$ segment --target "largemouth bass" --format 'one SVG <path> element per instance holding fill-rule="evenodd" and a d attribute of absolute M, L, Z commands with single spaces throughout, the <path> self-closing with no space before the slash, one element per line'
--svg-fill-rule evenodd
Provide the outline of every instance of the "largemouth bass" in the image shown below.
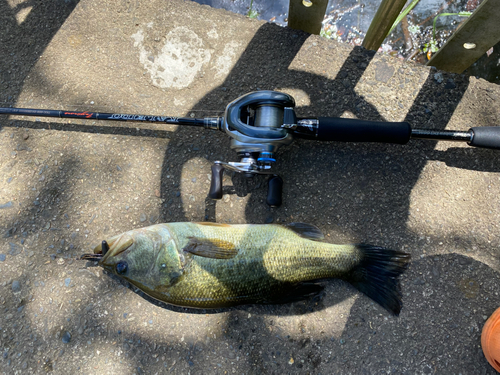
<path fill-rule="evenodd" d="M 94 249 L 94 254 L 85 254 L 82 259 L 98 260 L 100 266 L 126 280 L 153 298 L 173 305 L 198 308 L 218 308 L 246 304 L 286 303 L 303 299 L 319 293 L 323 287 L 312 281 L 327 278 L 339 278 L 347 281 L 397 316 L 402 306 L 397 278 L 405 269 L 410 259 L 409 254 L 368 245 L 338 245 L 320 242 L 324 237 L 318 228 L 308 224 L 294 223 L 286 225 L 235 225 L 208 223 L 187 223 L 181 222 L 155 225 L 126 232 L 108 239 Z"/>

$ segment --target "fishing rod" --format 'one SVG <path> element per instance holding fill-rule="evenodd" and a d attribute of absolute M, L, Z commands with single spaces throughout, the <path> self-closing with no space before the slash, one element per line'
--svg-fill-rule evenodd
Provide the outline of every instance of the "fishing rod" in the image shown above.
<path fill-rule="evenodd" d="M 75 111 L 11 108 L 0 108 L 0 114 L 64 118 L 72 118 L 114 121 L 157 122 L 169 124 L 204 127 L 205 129 L 218 130 L 226 133 L 231 139 L 230 147 L 237 152 L 240 162 L 215 161 L 212 170 L 211 184 L 208 196 L 213 199 L 221 199 L 223 174 L 225 169 L 241 173 L 248 177 L 258 174 L 270 175 L 268 182 L 267 204 L 273 207 L 281 206 L 283 180 L 272 170 L 276 162 L 275 155 L 279 148 L 290 144 L 294 137 L 326 141 L 359 142 L 373 142 L 405 144 L 412 138 L 421 139 L 465 142 L 470 146 L 493 149 L 500 149 L 500 127 L 473 127 L 466 131 L 420 129 L 412 128 L 408 122 L 382 122 L 330 117 L 298 118 L 294 112 L 295 102 L 292 96 L 280 92 L 263 90 L 246 94 L 229 103 L 222 117 L 190 118 L 163 116 L 92 112 L 88 111 Z"/>

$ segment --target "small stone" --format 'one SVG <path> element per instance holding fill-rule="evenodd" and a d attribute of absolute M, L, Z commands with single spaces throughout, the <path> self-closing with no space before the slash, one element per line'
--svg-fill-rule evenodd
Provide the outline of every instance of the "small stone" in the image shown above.
<path fill-rule="evenodd" d="M 434 76 L 434 80 L 439 84 L 441 84 L 443 81 L 443 77 L 442 73 L 435 73 Z"/>
<path fill-rule="evenodd" d="M 0 261 L 3 262 L 6 260 L 6 254 L 0 254 Z"/>
<path fill-rule="evenodd" d="M 10 246 L 9 254 L 13 256 L 20 254 L 22 250 L 22 247 L 14 243 L 10 242 L 9 243 L 9 248 Z"/>
<path fill-rule="evenodd" d="M 71 335 L 70 333 L 66 331 L 63 335 L 62 338 L 62 342 L 67 344 L 68 343 L 69 343 L 71 339 Z"/>
<path fill-rule="evenodd" d="M 274 220 L 273 216 L 269 216 L 265 219 L 265 223 L 268 224 L 272 223 Z"/>
<path fill-rule="evenodd" d="M 449 78 L 451 79 L 448 79 L 445 85 L 445 89 L 452 89 L 456 88 L 456 85 L 453 79 Z"/>
<path fill-rule="evenodd" d="M 191 182 L 192 181 L 194 183 L 198 180 L 196 178 L 192 178 Z"/>
<path fill-rule="evenodd" d="M 71 278 L 66 278 L 64 284 L 65 282 L 65 286 L 68 287 L 70 286 L 71 282 Z"/>
<path fill-rule="evenodd" d="M 24 133 L 23 136 L 23 140 L 27 140 L 29 138 L 29 134 L 28 133 Z"/>
<path fill-rule="evenodd" d="M 0 205 L 0 209 L 4 209 L 13 207 L 14 205 L 12 201 L 10 201 L 6 203 Z"/>
<path fill-rule="evenodd" d="M 459 260 L 458 259 L 460 265 L 467 265 L 472 264 L 472 259 L 467 257 L 460 257 Z"/>
<path fill-rule="evenodd" d="M 15 293 L 17 293 L 21 291 L 21 287 L 19 281 L 15 280 L 12 283 L 11 288 L 12 286 L 12 291 Z"/>
<path fill-rule="evenodd" d="M 146 221 L 147 218 L 145 214 L 143 212 L 140 216 L 140 222 L 142 222 Z"/>
<path fill-rule="evenodd" d="M 413 282 L 414 285 L 424 285 L 425 283 L 425 281 L 421 278 L 416 278 Z"/>

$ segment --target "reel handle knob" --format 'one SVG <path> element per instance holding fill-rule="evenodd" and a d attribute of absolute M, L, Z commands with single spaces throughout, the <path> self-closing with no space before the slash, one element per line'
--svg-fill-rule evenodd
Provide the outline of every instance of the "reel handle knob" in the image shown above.
<path fill-rule="evenodd" d="M 211 172 L 212 170 L 211 178 L 210 191 L 209 189 L 208 197 L 212 199 L 222 199 L 223 194 L 222 191 L 222 184 L 224 168 L 223 165 L 217 163 L 211 166 Z"/>
<path fill-rule="evenodd" d="M 266 201 L 269 206 L 273 207 L 277 207 L 281 206 L 282 202 L 282 192 L 283 182 L 282 178 L 277 175 L 275 175 L 269 179 L 268 184 L 268 192 Z"/>

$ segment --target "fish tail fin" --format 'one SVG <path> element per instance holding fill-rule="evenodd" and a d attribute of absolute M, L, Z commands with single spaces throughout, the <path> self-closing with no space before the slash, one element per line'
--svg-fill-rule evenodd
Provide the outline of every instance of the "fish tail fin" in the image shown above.
<path fill-rule="evenodd" d="M 347 280 L 360 291 L 397 316 L 399 315 L 402 305 L 400 288 L 398 278 L 404 271 L 407 267 L 410 260 L 410 254 L 402 252 L 369 245 L 357 245 L 358 248 L 361 253 L 361 261 L 352 271 Z"/>

